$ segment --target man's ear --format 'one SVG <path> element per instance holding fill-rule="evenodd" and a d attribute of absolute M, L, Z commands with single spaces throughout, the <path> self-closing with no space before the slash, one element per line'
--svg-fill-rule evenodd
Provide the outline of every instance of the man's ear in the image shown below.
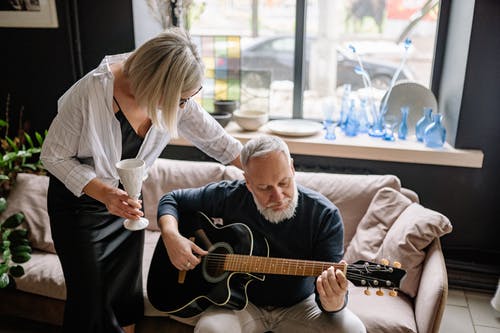
<path fill-rule="evenodd" d="M 293 158 L 290 158 L 290 164 L 291 170 L 293 175 L 295 175 L 295 171 L 293 162 Z"/>
<path fill-rule="evenodd" d="M 243 174 L 245 181 L 246 186 L 249 192 L 252 192 L 252 190 L 250 186 L 249 185 L 250 182 L 248 178 L 246 173 L 244 171 Z"/>

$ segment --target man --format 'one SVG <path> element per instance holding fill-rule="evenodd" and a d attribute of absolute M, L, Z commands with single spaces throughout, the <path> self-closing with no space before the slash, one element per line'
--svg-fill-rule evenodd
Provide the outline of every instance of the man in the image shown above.
<path fill-rule="evenodd" d="M 249 141 L 240 152 L 245 181 L 238 181 L 213 183 L 201 188 L 174 191 L 163 196 L 160 201 L 158 213 L 162 239 L 171 262 L 180 271 L 187 271 L 188 276 L 208 253 L 178 231 L 180 226 L 182 230 L 191 222 L 180 217 L 187 212 L 200 211 L 211 217 L 222 219 L 225 226 L 235 222 L 246 224 L 252 232 L 265 236 L 269 245 L 269 256 L 275 258 L 285 258 L 332 262 L 338 262 L 343 256 L 343 227 L 340 214 L 336 206 L 320 194 L 296 184 L 294 178 L 295 172 L 288 148 L 280 138 L 272 136 L 263 136 Z M 267 274 L 263 280 L 250 282 L 247 287 L 248 303 L 242 310 L 234 310 L 219 306 L 212 305 L 189 322 L 195 325 L 195 332 L 350 332 L 366 332 L 362 322 L 345 307 L 347 302 L 347 279 L 341 270 L 329 267 L 316 277 L 277 275 Z M 147 287 L 151 299 L 155 290 Z M 153 259 L 152 267 L 158 266 L 157 259 Z"/>

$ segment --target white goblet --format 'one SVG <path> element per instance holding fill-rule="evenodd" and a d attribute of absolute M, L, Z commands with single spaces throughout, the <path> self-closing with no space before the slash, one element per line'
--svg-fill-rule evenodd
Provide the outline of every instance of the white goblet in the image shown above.
<path fill-rule="evenodd" d="M 128 159 L 122 160 L 116 163 L 116 168 L 120 178 L 120 180 L 129 196 L 137 200 L 140 195 L 143 181 L 145 178 L 146 169 L 144 160 L 132 158 L 134 159 Z M 149 222 L 146 218 L 141 217 L 137 220 L 127 219 L 123 222 L 125 228 L 132 231 L 145 229 L 148 226 Z"/>

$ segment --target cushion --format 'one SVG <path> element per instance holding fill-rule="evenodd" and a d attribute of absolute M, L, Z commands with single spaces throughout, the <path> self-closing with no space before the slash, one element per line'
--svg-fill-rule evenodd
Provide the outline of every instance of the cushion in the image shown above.
<path fill-rule="evenodd" d="M 145 216 L 150 222 L 148 228 L 150 230 L 159 230 L 157 224 L 157 211 L 159 199 L 165 194 L 171 191 L 184 188 L 199 187 L 209 183 L 223 180 L 224 165 L 213 162 L 200 162 L 164 159 L 161 158 L 156 160 L 152 167 L 148 170 L 148 176 L 143 185 L 142 191 Z"/>
<path fill-rule="evenodd" d="M 382 188 L 374 197 L 365 215 L 359 225 L 353 238 L 346 251 L 344 258 L 349 264 L 360 259 L 376 262 L 386 259 L 392 262 L 397 261 L 402 264 L 407 273 L 400 286 L 401 291 L 414 298 L 417 292 L 423 263 L 425 257 L 425 249 L 434 239 L 450 232 L 452 228 L 450 221 L 442 214 L 426 208 L 417 203 L 412 203 L 409 199 L 399 192 L 389 188 Z"/>
<path fill-rule="evenodd" d="M 410 200 L 395 190 L 390 188 L 383 188 L 376 193 L 360 223 L 353 238 L 345 252 L 344 258 L 348 263 L 352 263 L 358 260 L 367 260 L 374 261 L 376 252 L 380 247 L 388 231 L 400 214 L 411 204 Z"/>
<path fill-rule="evenodd" d="M 35 250 L 33 251 L 31 259 L 25 263 L 22 264 L 26 274 L 16 279 L 16 289 L 27 292 L 48 297 L 62 300 L 66 300 L 66 288 L 62 269 L 58 255 Z"/>
<path fill-rule="evenodd" d="M 51 235 L 49 217 L 47 211 L 46 201 L 49 181 L 47 176 L 23 173 L 18 173 L 15 184 L 11 191 L 7 200 L 7 209 L 2 214 L 0 218 L 3 220 L 13 214 L 21 211 L 25 216 L 25 223 L 29 233 L 29 237 L 30 245 L 34 248 L 48 252 L 55 253 L 55 251 Z"/>
<path fill-rule="evenodd" d="M 417 333 L 417 327 L 413 310 L 413 302 L 411 298 L 400 292 L 397 297 L 390 297 L 386 292 L 384 296 L 376 296 L 374 291 L 370 296 L 364 295 L 364 288 L 360 287 L 355 287 L 349 283 L 349 298 L 347 307 L 362 320 L 366 327 L 367 332 L 388 333 Z"/>
<path fill-rule="evenodd" d="M 416 203 L 411 203 L 402 213 L 388 232 L 382 245 L 377 254 L 377 258 L 383 258 L 385 254 L 390 254 L 404 265 L 403 268 L 408 272 L 401 286 L 401 290 L 411 296 L 416 296 L 422 270 L 422 265 L 425 258 L 425 249 L 434 239 L 449 233 L 452 231 L 452 226 L 447 217 L 435 211 L 426 208 Z"/>

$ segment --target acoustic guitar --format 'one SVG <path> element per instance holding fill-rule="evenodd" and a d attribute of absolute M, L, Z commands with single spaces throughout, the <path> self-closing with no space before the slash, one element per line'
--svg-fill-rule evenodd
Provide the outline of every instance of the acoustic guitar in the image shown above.
<path fill-rule="evenodd" d="M 240 223 L 217 226 L 200 211 L 199 227 L 186 237 L 190 237 L 196 244 L 209 252 L 194 269 L 186 272 L 179 272 L 171 263 L 161 238 L 156 245 L 148 276 L 147 289 L 149 301 L 157 310 L 176 316 L 185 318 L 197 315 L 212 305 L 216 305 L 231 309 L 240 310 L 246 307 L 248 300 L 246 289 L 248 284 L 253 281 L 263 281 L 266 274 L 302 276 L 318 276 L 325 270 L 332 266 L 342 270 L 349 281 L 358 286 L 390 289 L 392 294 L 399 288 L 400 282 L 407 272 L 396 267 L 364 261 L 358 261 L 353 264 L 343 264 L 327 262 L 269 257 L 269 245 L 264 237 L 251 231 L 247 225 Z"/>

